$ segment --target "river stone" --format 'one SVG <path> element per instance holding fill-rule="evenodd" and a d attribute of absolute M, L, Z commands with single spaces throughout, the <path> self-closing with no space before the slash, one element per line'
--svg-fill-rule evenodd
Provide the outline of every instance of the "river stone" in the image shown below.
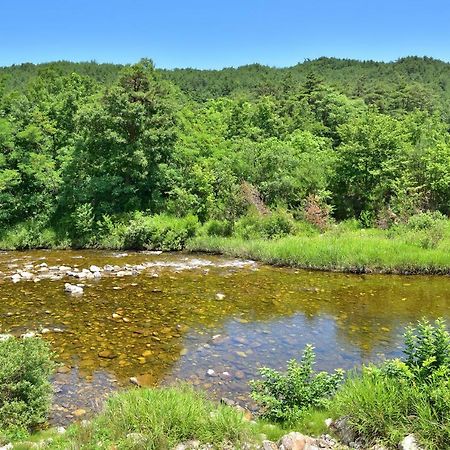
<path fill-rule="evenodd" d="M 302 434 L 298 432 L 291 432 L 281 438 L 280 442 L 279 450 L 305 450 L 307 443 L 307 437 Z"/>
<path fill-rule="evenodd" d="M 330 424 L 330 429 L 334 431 L 334 432 L 342 443 L 346 445 L 349 445 L 355 441 L 357 437 L 356 434 L 350 426 L 348 422 L 348 417 L 344 416 L 334 421 Z"/>
<path fill-rule="evenodd" d="M 278 450 L 278 448 L 277 444 L 271 441 L 267 440 L 263 440 L 262 445 L 262 450 Z"/>
<path fill-rule="evenodd" d="M 17 273 L 13 275 L 12 274 L 11 279 L 13 283 L 17 283 L 17 282 L 21 281 L 22 278 L 20 274 Z"/>
<path fill-rule="evenodd" d="M 146 374 L 142 374 L 135 377 L 132 377 L 129 379 L 130 383 L 135 385 L 139 387 L 151 387 L 155 385 L 155 378 L 153 374 L 148 373 Z"/>
<path fill-rule="evenodd" d="M 421 450 L 416 440 L 414 435 L 411 434 L 407 436 L 401 441 L 400 446 L 399 445 L 400 450 Z"/>
<path fill-rule="evenodd" d="M 115 355 L 111 350 L 104 350 L 98 353 L 98 355 L 99 357 L 107 359 L 113 359 L 117 357 L 116 353 Z"/>
<path fill-rule="evenodd" d="M 79 295 L 83 294 L 83 288 L 79 286 L 70 284 L 71 283 L 65 283 L 64 287 L 65 291 L 73 295 Z"/>
<path fill-rule="evenodd" d="M 86 414 L 86 410 L 85 410 L 81 408 L 76 410 L 73 413 L 75 417 L 80 417 Z"/>

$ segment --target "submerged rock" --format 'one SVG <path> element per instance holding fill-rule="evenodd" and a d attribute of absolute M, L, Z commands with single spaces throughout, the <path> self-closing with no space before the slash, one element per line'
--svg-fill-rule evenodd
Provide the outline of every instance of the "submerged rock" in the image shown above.
<path fill-rule="evenodd" d="M 65 283 L 64 288 L 65 292 L 69 293 L 72 295 L 82 295 L 84 291 L 82 287 L 75 285 L 73 285 L 69 283 Z"/>
<path fill-rule="evenodd" d="M 13 283 L 17 283 L 17 282 L 21 281 L 22 278 L 20 274 L 16 273 L 11 276 L 11 279 Z"/>

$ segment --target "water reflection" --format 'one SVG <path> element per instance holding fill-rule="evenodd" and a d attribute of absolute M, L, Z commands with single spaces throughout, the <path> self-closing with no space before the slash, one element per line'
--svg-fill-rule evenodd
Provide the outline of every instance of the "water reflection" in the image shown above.
<path fill-rule="evenodd" d="M 257 374 L 257 368 L 264 365 L 282 369 L 288 359 L 298 357 L 306 343 L 312 343 L 317 349 L 317 368 L 331 370 L 338 367 L 349 368 L 360 362 L 398 355 L 404 325 L 421 317 L 450 317 L 449 281 L 447 277 L 361 276 L 280 269 L 216 257 L 175 254 L 159 255 L 132 253 L 127 255 L 108 252 L 45 252 L 13 253 L 0 254 L 0 331 L 18 334 L 28 330 L 45 331 L 44 338 L 51 342 L 62 365 L 55 377 L 55 421 L 62 422 L 99 405 L 106 394 L 118 386 L 127 385 L 130 377 L 140 376 L 147 384 L 168 383 L 176 379 L 186 379 L 219 395 L 243 397 L 248 390 L 247 381 Z M 84 294 L 79 297 L 67 295 L 63 289 L 68 277 L 56 270 L 61 264 L 82 270 L 92 265 L 118 267 L 115 272 L 105 272 L 101 278 L 84 280 Z M 12 283 L 9 277 L 19 269 L 40 274 L 41 280 Z M 126 265 L 142 265 L 137 274 L 119 277 L 117 270 Z M 38 270 L 43 261 L 49 268 L 46 279 Z"/>

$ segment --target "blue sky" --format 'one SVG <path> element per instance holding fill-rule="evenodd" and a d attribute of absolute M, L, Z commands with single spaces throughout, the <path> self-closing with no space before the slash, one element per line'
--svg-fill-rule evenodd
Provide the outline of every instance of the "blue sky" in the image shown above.
<path fill-rule="evenodd" d="M 274 66 L 292 65 L 305 59 L 329 56 L 390 61 L 406 55 L 425 55 L 450 61 L 450 1 L 446 0 L 249 0 L 208 1 L 202 0 L 167 0 L 163 1 L 139 0 L 0 0 L 0 66 L 28 62 L 36 63 L 63 59 L 77 61 L 96 60 L 100 62 L 131 63 L 143 57 L 152 57 L 157 67 L 182 67 L 219 68 L 257 62 Z"/>

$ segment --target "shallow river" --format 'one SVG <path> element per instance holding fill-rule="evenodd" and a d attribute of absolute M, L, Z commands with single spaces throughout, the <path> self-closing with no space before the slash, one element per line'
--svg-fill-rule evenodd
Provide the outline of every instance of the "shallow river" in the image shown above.
<path fill-rule="evenodd" d="M 256 376 L 261 365 L 284 369 L 287 359 L 299 357 L 304 346 L 309 342 L 316 347 L 318 369 L 351 368 L 362 362 L 400 355 L 401 334 L 406 324 L 422 317 L 450 317 L 450 281 L 448 277 L 376 275 L 352 275 L 303 271 L 271 267 L 252 262 L 204 255 L 133 253 L 120 253 L 96 251 L 34 251 L 25 253 L 7 252 L 0 253 L 0 333 L 22 334 L 36 331 L 51 343 L 61 364 L 54 378 L 55 395 L 52 416 L 53 423 L 64 423 L 82 417 L 99 408 L 104 397 L 113 390 L 130 384 L 130 377 L 137 377 L 142 384 L 165 384 L 181 379 L 205 388 L 218 397 L 226 396 L 247 403 L 248 381 Z M 97 278 L 74 278 L 74 274 L 93 265 L 102 269 Z M 82 296 L 65 292 L 64 284 L 85 284 Z M 23 270 L 20 280 L 14 283 L 11 276 Z"/>

